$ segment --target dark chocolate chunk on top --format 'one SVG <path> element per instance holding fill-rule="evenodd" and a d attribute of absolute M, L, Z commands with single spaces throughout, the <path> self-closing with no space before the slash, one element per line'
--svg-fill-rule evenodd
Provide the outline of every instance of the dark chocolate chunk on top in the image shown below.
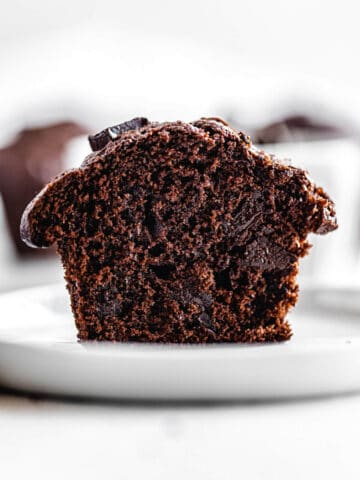
<path fill-rule="evenodd" d="M 137 130 L 149 124 L 149 120 L 143 117 L 138 117 L 133 119 L 111 127 L 109 127 L 94 135 L 91 135 L 88 137 L 90 145 L 93 151 L 97 151 L 101 149 L 107 145 L 111 141 L 116 139 L 124 133 L 133 130 Z"/>

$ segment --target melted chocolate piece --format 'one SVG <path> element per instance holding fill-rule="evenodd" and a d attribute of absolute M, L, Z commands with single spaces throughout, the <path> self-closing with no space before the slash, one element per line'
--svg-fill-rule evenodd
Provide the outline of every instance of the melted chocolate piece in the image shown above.
<path fill-rule="evenodd" d="M 269 242 L 267 238 L 261 237 L 247 244 L 242 259 L 242 264 L 245 266 L 252 266 L 264 271 L 271 271 L 277 269 L 281 270 L 291 266 L 296 260 L 296 255 L 290 253 L 273 243 Z"/>
<path fill-rule="evenodd" d="M 90 135 L 88 138 L 91 147 L 93 151 L 97 151 L 101 149 L 107 145 L 111 141 L 115 140 L 121 136 L 125 132 L 133 130 L 137 130 L 149 124 L 149 122 L 146 118 L 138 117 L 133 119 L 111 127 L 109 127 L 94 135 Z"/>

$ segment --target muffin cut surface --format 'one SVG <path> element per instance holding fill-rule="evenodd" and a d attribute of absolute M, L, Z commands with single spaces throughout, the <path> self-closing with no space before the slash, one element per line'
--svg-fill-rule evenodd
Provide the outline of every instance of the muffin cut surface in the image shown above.
<path fill-rule="evenodd" d="M 62 260 L 79 338 L 85 340 L 139 341 L 191 343 L 214 342 L 259 342 L 288 340 L 292 333 L 285 316 L 297 300 L 298 288 L 296 281 L 299 259 L 307 253 L 309 246 L 306 237 L 311 232 L 323 234 L 337 228 L 333 203 L 322 189 L 315 186 L 303 170 L 289 166 L 252 146 L 248 137 L 231 129 L 222 120 L 209 118 L 193 122 L 150 123 L 145 119 L 136 119 L 104 131 L 89 139 L 95 152 L 87 157 L 80 168 L 66 172 L 55 179 L 31 202 L 24 213 L 21 226 L 22 239 L 31 246 L 46 247 L 55 243 Z"/>

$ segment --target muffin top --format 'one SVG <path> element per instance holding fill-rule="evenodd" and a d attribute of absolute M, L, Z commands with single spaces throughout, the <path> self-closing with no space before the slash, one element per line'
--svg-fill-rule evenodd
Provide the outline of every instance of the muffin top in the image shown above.
<path fill-rule="evenodd" d="M 74 224 L 76 207 L 83 210 L 84 202 L 90 201 L 91 192 L 97 183 L 96 189 L 99 195 L 99 201 L 106 202 L 109 192 L 101 188 L 107 173 L 117 171 L 122 180 L 116 187 L 119 199 L 131 187 L 139 190 L 141 182 L 148 190 L 156 183 L 156 179 L 151 179 L 155 172 L 170 172 L 179 178 L 189 178 L 189 172 L 196 173 L 191 179 L 196 181 L 198 189 L 208 192 L 214 191 L 214 178 L 218 177 L 223 189 L 232 189 L 236 185 L 237 189 L 252 202 L 254 212 L 266 211 L 262 197 L 266 196 L 268 204 L 278 205 L 274 211 L 282 211 L 282 217 L 295 228 L 301 239 L 309 232 L 324 234 L 337 228 L 333 202 L 323 190 L 315 186 L 304 170 L 292 166 L 252 146 L 250 138 L 241 132 L 234 131 L 224 120 L 217 118 L 203 118 L 195 122 L 187 123 L 181 121 L 160 123 L 150 122 L 144 118 L 136 118 L 130 121 L 107 129 L 89 138 L 90 144 L 95 151 L 88 155 L 80 167 L 66 171 L 58 176 L 45 187 L 26 208 L 21 221 L 21 235 L 24 242 L 33 247 L 47 247 L 66 235 L 73 236 L 78 227 Z M 187 144 L 187 157 L 179 162 L 179 156 Z M 227 159 L 216 154 L 227 147 Z M 290 204 L 282 193 L 287 187 Z M 223 220 L 233 212 L 223 211 Z M 130 171 L 137 181 L 133 182 L 128 176 Z M 167 191 L 163 199 L 172 202 Z M 171 194 L 172 198 L 177 195 L 175 187 Z M 166 158 L 161 157 L 166 148 Z M 134 161 L 135 150 L 139 153 Z M 202 200 L 206 202 L 204 193 Z"/>

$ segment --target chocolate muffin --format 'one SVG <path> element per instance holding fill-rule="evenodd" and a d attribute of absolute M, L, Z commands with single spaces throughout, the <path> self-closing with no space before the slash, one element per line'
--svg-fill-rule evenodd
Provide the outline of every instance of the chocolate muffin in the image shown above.
<path fill-rule="evenodd" d="M 55 243 L 62 260 L 79 338 L 85 340 L 196 343 L 231 342 L 268 342 L 288 340 L 292 332 L 285 316 L 298 298 L 296 279 L 300 258 L 308 252 L 310 246 L 306 238 L 310 232 L 324 234 L 337 228 L 333 202 L 322 189 L 314 185 L 305 172 L 254 148 L 247 136 L 232 129 L 220 119 L 208 117 L 192 123 L 177 122 L 151 123 L 141 118 L 105 130 L 89 139 L 94 150 L 78 169 L 67 171 L 53 180 L 28 206 L 22 218 L 21 233 L 23 240 L 30 246 L 47 247 Z"/>
<path fill-rule="evenodd" d="M 23 211 L 27 204 L 53 177 L 64 169 L 64 155 L 67 144 L 72 138 L 86 133 L 85 129 L 73 122 L 62 122 L 37 128 L 26 129 L 20 132 L 13 142 L 0 150 L 0 193 L 3 199 L 8 227 L 17 253 L 21 255 L 30 254 L 37 251 L 25 245 L 20 238 L 19 225 Z"/>
<path fill-rule="evenodd" d="M 254 131 L 252 135 L 252 139 L 255 144 L 264 144 L 290 142 L 299 142 L 321 140 L 325 140 L 341 138 L 349 136 L 345 129 L 337 125 L 324 122 L 306 115 L 290 115 L 279 120 L 268 124 Z"/>

